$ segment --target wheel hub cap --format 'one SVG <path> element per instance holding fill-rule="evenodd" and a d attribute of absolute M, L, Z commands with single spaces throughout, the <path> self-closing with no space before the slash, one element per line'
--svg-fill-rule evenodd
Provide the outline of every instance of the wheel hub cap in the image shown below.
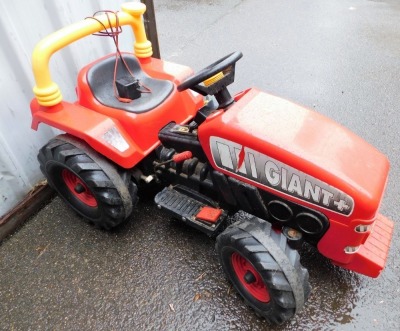
<path fill-rule="evenodd" d="M 232 266 L 236 274 L 238 280 L 241 284 L 248 292 L 252 296 L 256 299 L 264 303 L 268 303 L 270 300 L 270 296 L 267 288 L 260 275 L 250 262 L 237 252 L 234 252 L 231 256 L 231 260 Z"/>
<path fill-rule="evenodd" d="M 74 187 L 74 191 L 79 194 L 84 192 L 86 191 L 84 186 L 80 183 L 79 183 Z"/>
<path fill-rule="evenodd" d="M 256 281 L 256 277 L 254 276 L 252 272 L 249 271 L 248 270 L 244 276 L 244 280 L 247 284 L 251 284 L 255 282 Z"/>
<path fill-rule="evenodd" d="M 97 207 L 97 202 L 94 196 L 90 190 L 82 180 L 76 175 L 68 169 L 63 169 L 61 174 L 65 184 L 70 191 L 72 195 L 79 199 L 82 202 L 91 207 Z"/>

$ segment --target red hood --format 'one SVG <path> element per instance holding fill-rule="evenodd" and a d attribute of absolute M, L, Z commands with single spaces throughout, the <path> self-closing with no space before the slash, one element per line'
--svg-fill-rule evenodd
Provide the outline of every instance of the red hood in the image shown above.
<path fill-rule="evenodd" d="M 201 126 L 199 132 L 200 140 L 213 166 L 227 172 L 215 163 L 210 146 L 210 137 L 220 137 L 228 140 L 272 158 L 303 173 L 319 180 L 349 195 L 354 201 L 354 217 L 366 219 L 371 219 L 375 214 L 381 200 L 389 169 L 389 163 L 386 157 L 372 146 L 345 128 L 329 119 L 313 111 L 278 97 L 253 89 L 245 95 L 226 112 L 207 121 Z"/>

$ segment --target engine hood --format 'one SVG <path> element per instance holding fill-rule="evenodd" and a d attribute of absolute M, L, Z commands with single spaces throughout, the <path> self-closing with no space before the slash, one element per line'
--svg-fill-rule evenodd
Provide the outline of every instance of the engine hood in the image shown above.
<path fill-rule="evenodd" d="M 342 126 L 313 111 L 286 100 L 252 88 L 239 100 L 225 112 L 220 112 L 209 119 L 199 127 L 199 139 L 213 167 L 227 174 L 294 201 L 301 202 L 329 214 L 333 213 L 335 218 L 348 217 L 363 219 L 372 219 L 375 215 L 380 203 L 389 171 L 389 163 L 386 157 L 372 146 Z"/>

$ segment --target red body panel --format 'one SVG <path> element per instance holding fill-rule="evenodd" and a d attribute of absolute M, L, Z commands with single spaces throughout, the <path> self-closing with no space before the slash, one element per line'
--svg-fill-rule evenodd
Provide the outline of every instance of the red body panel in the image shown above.
<path fill-rule="evenodd" d="M 136 114 L 104 106 L 94 98 L 87 83 L 86 77 L 88 69 L 93 65 L 107 57 L 107 56 L 90 64 L 82 69 L 79 74 L 77 91 L 78 95 L 77 105 L 65 102 L 53 107 L 47 107 L 39 106 L 35 99 L 31 102 L 31 107 L 33 119 L 32 128 L 37 129 L 38 124 L 42 122 L 78 137 L 84 140 L 97 151 L 121 166 L 127 168 L 133 167 L 156 148 L 160 143 L 158 139 L 158 131 L 171 121 L 181 124 L 187 123 L 194 117 L 197 111 L 203 104 L 203 98 L 189 91 L 178 93 L 175 85 L 173 91 L 163 103 L 154 109 L 144 113 Z M 167 79 L 178 84 L 192 72 L 190 68 L 151 58 L 141 61 L 142 69 L 154 78 Z M 104 134 L 115 127 L 128 145 L 127 149 L 122 152 L 111 145 L 103 138 Z"/>
<path fill-rule="evenodd" d="M 358 233 L 354 230 L 357 225 L 373 223 L 381 200 L 389 169 L 389 163 L 386 157 L 370 145 L 345 128 L 317 113 L 280 98 L 259 91 L 255 89 L 251 89 L 225 112 L 221 112 L 209 118 L 199 129 L 199 139 L 212 166 L 231 176 L 290 200 L 320 211 L 330 219 L 330 227 L 317 246 L 320 252 L 329 258 L 342 264 L 350 263 L 354 256 L 344 252 L 345 246 L 357 246 L 364 243 L 369 233 Z M 344 215 L 307 201 L 302 200 L 242 175 L 238 169 L 243 161 L 240 153 L 233 157 L 233 165 L 236 170 L 230 171 L 216 164 L 210 145 L 213 137 L 219 137 L 237 144 L 252 151 L 256 159 L 261 155 L 269 157 L 323 182 L 352 198 L 354 203 L 350 215 Z M 262 168 L 255 171 L 266 171 Z"/>
<path fill-rule="evenodd" d="M 65 102 L 53 107 L 48 107 L 40 106 L 34 98 L 31 103 L 31 108 L 33 120 L 32 123 L 32 129 L 37 130 L 39 123 L 43 122 L 79 138 L 87 142 L 96 151 L 103 151 L 104 155 L 108 158 L 124 167 L 128 167 L 132 163 L 139 162 L 142 158 L 143 152 L 129 136 L 119 122 L 113 119 L 76 104 Z M 116 128 L 125 140 L 129 146 L 128 149 L 122 152 L 115 148 L 110 146 L 104 138 L 104 134 L 113 128 Z"/>
<path fill-rule="evenodd" d="M 388 256 L 391 240 L 393 233 L 394 225 L 392 221 L 380 214 L 378 214 L 373 224 L 373 228 L 367 239 L 352 256 L 350 263 L 342 263 L 335 261 L 332 262 L 337 265 L 371 277 L 378 277 L 385 265 Z M 332 232 L 327 236 L 326 240 L 334 240 L 339 236 L 331 236 Z"/>

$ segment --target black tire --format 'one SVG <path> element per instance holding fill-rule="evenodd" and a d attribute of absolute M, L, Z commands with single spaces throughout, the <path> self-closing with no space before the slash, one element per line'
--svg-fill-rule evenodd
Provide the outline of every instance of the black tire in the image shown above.
<path fill-rule="evenodd" d="M 50 186 L 79 214 L 88 222 L 101 229 L 109 230 L 123 223 L 130 215 L 137 200 L 137 188 L 128 172 L 118 167 L 91 149 L 86 143 L 68 135 L 60 135 L 50 141 L 40 149 L 38 156 L 41 171 L 47 179 Z"/>
<path fill-rule="evenodd" d="M 242 296 L 246 304 L 255 310 L 257 315 L 262 316 L 272 324 L 281 324 L 293 317 L 297 311 L 301 309 L 308 298 L 311 290 L 308 280 L 309 276 L 307 270 L 301 266 L 299 253 L 288 246 L 286 239 L 283 235 L 272 230 L 269 223 L 255 217 L 249 220 L 241 220 L 231 225 L 217 237 L 216 248 L 222 268 L 238 293 Z"/>

